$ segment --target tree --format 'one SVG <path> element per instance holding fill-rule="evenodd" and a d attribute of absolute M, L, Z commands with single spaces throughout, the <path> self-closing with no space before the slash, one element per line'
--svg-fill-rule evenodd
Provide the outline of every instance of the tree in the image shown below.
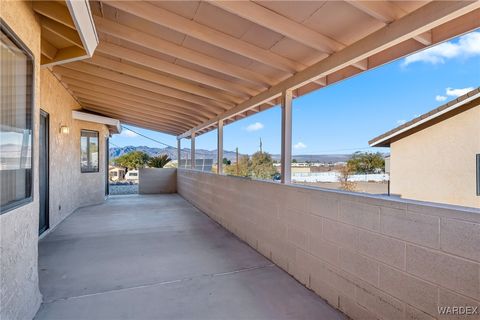
<path fill-rule="evenodd" d="M 276 170 L 273 164 L 272 158 L 270 154 L 262 151 L 258 151 L 252 155 L 251 166 L 251 176 L 261 179 L 272 179 L 276 172 Z"/>
<path fill-rule="evenodd" d="M 148 166 L 154 168 L 162 168 L 168 163 L 171 161 L 167 154 L 163 154 L 165 155 L 162 155 L 150 158 L 148 162 Z"/>
<path fill-rule="evenodd" d="M 355 191 L 356 189 L 356 183 L 352 181 L 348 181 L 353 173 L 355 173 L 355 170 L 351 164 L 350 166 L 347 162 L 347 164 L 343 166 L 339 169 L 339 173 L 340 175 L 338 179 L 339 179 L 340 185 L 340 189 L 347 191 Z"/>
<path fill-rule="evenodd" d="M 226 165 L 231 165 L 231 161 L 226 158 L 223 158 L 223 164 Z"/>
<path fill-rule="evenodd" d="M 298 163 L 297 159 L 293 158 L 295 159 L 292 159 L 292 163 Z"/>
<path fill-rule="evenodd" d="M 359 173 L 366 174 L 371 173 L 384 172 L 385 168 L 385 161 L 381 153 L 369 153 L 357 152 L 352 155 L 352 157 L 347 161 L 347 165 L 350 166 L 354 173 Z"/>
<path fill-rule="evenodd" d="M 247 177 L 251 174 L 249 174 L 250 160 L 248 156 L 243 156 L 239 158 L 238 166 L 237 167 L 237 163 L 233 163 L 230 165 L 225 166 L 224 171 L 226 174 L 231 175 L 246 177 Z M 238 171 L 237 173 L 237 169 L 238 167 Z"/>
<path fill-rule="evenodd" d="M 119 157 L 114 160 L 115 165 L 121 166 L 126 168 L 130 170 L 144 167 L 147 162 L 149 161 L 150 157 L 146 153 L 139 151 L 132 151 L 134 152 L 126 153 Z"/>

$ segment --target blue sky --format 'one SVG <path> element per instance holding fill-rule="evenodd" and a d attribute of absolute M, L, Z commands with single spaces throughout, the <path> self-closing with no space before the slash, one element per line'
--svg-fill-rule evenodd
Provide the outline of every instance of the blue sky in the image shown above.
<path fill-rule="evenodd" d="M 368 150 L 368 140 L 438 106 L 443 104 L 473 88 L 480 86 L 480 31 L 476 31 L 391 63 L 295 99 L 293 103 L 293 154 L 306 154 L 351 153 L 357 150 Z M 261 137 L 264 150 L 273 153 L 280 153 L 280 136 L 281 116 L 279 106 L 267 110 L 224 127 L 224 150 L 234 150 L 237 146 L 240 152 L 250 154 L 258 150 Z M 159 144 L 125 130 L 122 134 L 114 136 L 111 140 L 115 146 L 140 145 L 159 147 Z M 196 138 L 196 148 L 216 149 L 216 130 Z M 148 130 L 132 127 L 136 131 L 176 147 L 176 139 L 172 136 Z M 185 139 L 181 147 L 189 147 L 190 141 Z"/>

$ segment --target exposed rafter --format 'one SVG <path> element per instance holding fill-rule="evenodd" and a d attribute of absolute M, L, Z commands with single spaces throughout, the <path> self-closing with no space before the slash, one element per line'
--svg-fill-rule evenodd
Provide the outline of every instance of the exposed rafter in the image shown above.
<path fill-rule="evenodd" d="M 377 31 L 336 53 L 287 79 L 264 92 L 212 119 L 190 130 L 179 136 L 181 138 L 190 136 L 192 132 L 198 131 L 219 121 L 236 115 L 266 102 L 267 101 L 280 96 L 283 91 L 300 87 L 311 81 L 345 68 L 354 63 L 359 62 L 373 55 L 403 42 L 417 35 L 425 32 L 448 21 L 458 17 L 479 8 L 480 2 L 470 2 L 465 1 L 447 2 L 439 1 L 430 3 Z"/>
<path fill-rule="evenodd" d="M 108 2 L 108 4 L 120 10 L 133 14 L 146 20 L 154 23 L 185 34 L 211 44 L 241 55 L 286 72 L 293 73 L 302 69 L 301 64 L 241 40 L 191 20 L 175 14 L 166 10 L 148 3 L 140 2 L 125 2 L 119 1 L 117 2 Z"/>

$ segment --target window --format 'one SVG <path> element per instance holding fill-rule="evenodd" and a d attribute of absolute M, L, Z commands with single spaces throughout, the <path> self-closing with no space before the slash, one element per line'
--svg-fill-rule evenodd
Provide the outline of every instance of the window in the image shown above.
<path fill-rule="evenodd" d="M 81 173 L 95 172 L 99 172 L 99 134 L 97 131 L 81 130 Z"/>
<path fill-rule="evenodd" d="M 33 56 L 23 43 L 5 26 L 4 22 L 0 19 L 0 69 L 1 83 L 0 135 L 0 214 L 32 201 L 32 182 L 33 174 L 32 170 L 33 110 L 33 98 L 34 90 L 33 81 L 34 77 L 33 70 Z"/>

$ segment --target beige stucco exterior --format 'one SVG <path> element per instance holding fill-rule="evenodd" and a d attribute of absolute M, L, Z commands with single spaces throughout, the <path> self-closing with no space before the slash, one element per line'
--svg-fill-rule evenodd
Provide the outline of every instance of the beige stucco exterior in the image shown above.
<path fill-rule="evenodd" d="M 391 144 L 391 194 L 399 194 L 403 198 L 426 201 L 459 205 L 471 207 L 480 207 L 480 196 L 476 196 L 476 154 L 480 154 L 480 105 L 398 140 Z"/>
<path fill-rule="evenodd" d="M 62 220 L 79 207 L 104 201 L 105 161 L 105 136 L 109 133 L 105 125 L 72 120 L 72 110 L 80 108 L 78 104 L 47 68 L 40 68 L 40 48 L 41 34 L 39 20 L 33 11 L 31 2 L 1 0 L 0 15 L 7 25 L 25 44 L 34 55 L 35 84 L 34 105 L 34 137 L 33 146 L 34 176 L 33 201 L 16 209 L 0 215 L 0 319 L 32 319 L 41 303 L 41 296 L 38 286 L 38 240 L 39 218 L 38 141 L 40 108 L 49 113 L 50 119 L 50 229 L 54 227 Z M 80 174 L 80 129 L 89 129 L 99 131 L 100 148 L 99 173 Z M 60 135 L 59 124 L 70 126 L 69 135 Z"/>

